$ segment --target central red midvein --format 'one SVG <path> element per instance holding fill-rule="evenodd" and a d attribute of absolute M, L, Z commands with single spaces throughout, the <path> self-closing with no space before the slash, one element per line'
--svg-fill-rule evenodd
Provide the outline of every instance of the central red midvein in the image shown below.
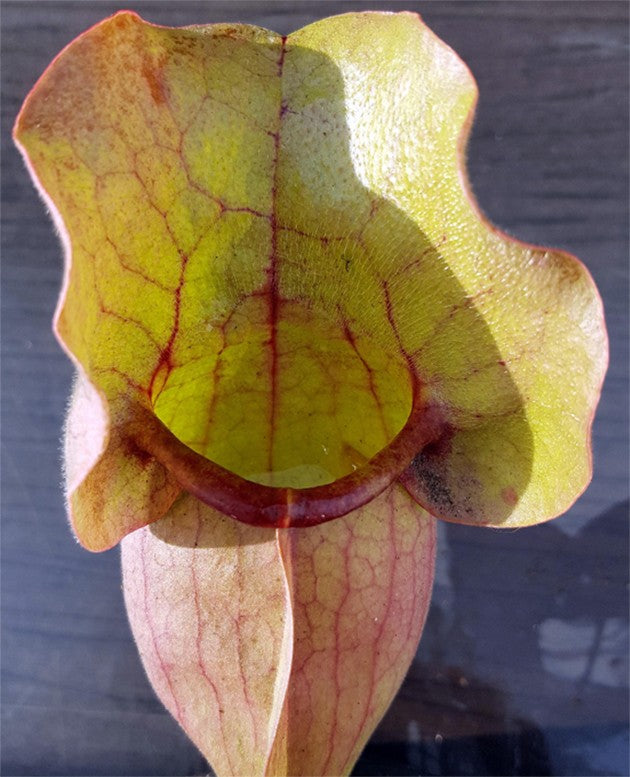
<path fill-rule="evenodd" d="M 277 330 L 279 299 L 277 268 L 277 200 L 278 170 L 281 124 L 285 107 L 282 97 L 282 81 L 284 62 L 286 50 L 286 36 L 282 36 L 281 41 L 281 50 L 277 65 L 277 70 L 280 83 L 280 106 L 278 112 L 277 125 L 276 130 L 272 135 L 274 143 L 273 172 L 271 195 L 271 214 L 270 218 L 271 238 L 268 273 L 269 281 L 269 316 L 271 360 L 270 368 L 271 374 L 270 409 L 270 426 L 268 471 L 273 473 L 273 443 L 276 415 L 277 373 Z"/>

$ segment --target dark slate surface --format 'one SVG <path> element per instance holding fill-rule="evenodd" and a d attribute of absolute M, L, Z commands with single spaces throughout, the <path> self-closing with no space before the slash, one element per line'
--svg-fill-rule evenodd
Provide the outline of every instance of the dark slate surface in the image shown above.
<path fill-rule="evenodd" d="M 602 291 L 611 339 L 611 364 L 594 430 L 595 478 L 589 490 L 566 516 L 542 527 L 506 533 L 443 525 L 434 600 L 422 644 L 403 688 L 361 758 L 355 774 L 506 775 L 627 775 L 628 689 L 627 277 L 628 5 L 624 2 L 564 2 L 290 3 L 262 2 L 139 2 L 133 7 L 150 21 L 172 25 L 229 20 L 255 23 L 286 33 L 324 15 L 363 8 L 420 10 L 431 27 L 463 56 L 477 77 L 482 96 L 469 154 L 471 178 L 479 200 L 492 220 L 525 240 L 562 247 L 583 257 Z M 2 220 L 2 392 L 2 774 L 7 775 L 197 775 L 208 773 L 203 761 L 155 698 L 145 678 L 128 629 L 120 588 L 118 551 L 91 555 L 74 544 L 67 529 L 60 488 L 59 437 L 72 369 L 50 334 L 50 320 L 61 280 L 61 254 L 49 222 L 10 141 L 10 128 L 23 97 L 52 57 L 80 31 L 125 5 L 108 2 L 4 2 L 2 6 Z"/>

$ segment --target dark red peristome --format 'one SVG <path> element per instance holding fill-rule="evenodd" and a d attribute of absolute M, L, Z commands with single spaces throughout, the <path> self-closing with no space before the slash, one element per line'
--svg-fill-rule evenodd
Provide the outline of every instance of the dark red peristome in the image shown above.
<path fill-rule="evenodd" d="M 252 482 L 201 456 L 176 438 L 149 408 L 138 404 L 133 407 L 133 419 L 127 424 L 127 436 L 134 445 L 150 454 L 166 468 L 184 489 L 220 512 L 248 524 L 271 528 L 302 527 L 317 525 L 344 515 L 365 504 L 384 491 L 407 467 L 416 454 L 443 434 L 445 423 L 438 407 L 423 401 L 420 391 L 415 391 L 412 409 L 406 424 L 388 446 L 380 451 L 359 469 L 326 485 L 302 488 L 273 487 Z"/>

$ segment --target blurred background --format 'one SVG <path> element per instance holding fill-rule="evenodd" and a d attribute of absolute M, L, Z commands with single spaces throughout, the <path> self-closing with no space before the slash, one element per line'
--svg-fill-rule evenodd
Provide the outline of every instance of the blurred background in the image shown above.
<path fill-rule="evenodd" d="M 611 341 L 611 363 L 594 428 L 594 480 L 570 513 L 546 525 L 510 533 L 441 524 L 435 593 L 423 639 L 406 681 L 355 768 L 356 775 L 628 775 L 628 4 L 624 2 L 313 2 L 14 2 L 3 0 L 2 13 L 2 775 L 203 775 L 207 766 L 154 695 L 144 675 L 128 626 L 121 594 L 118 550 L 94 556 L 76 545 L 66 525 L 61 488 L 59 440 L 73 370 L 51 335 L 50 323 L 62 276 L 62 251 L 9 135 L 21 101 L 54 55 L 81 31 L 123 7 L 138 11 L 147 21 L 173 26 L 224 21 L 254 23 L 285 34 L 321 17 L 352 10 L 415 10 L 470 65 L 482 94 L 468 153 L 470 178 L 480 204 L 493 222 L 523 240 L 562 248 L 578 255 L 590 269 L 603 295 Z"/>

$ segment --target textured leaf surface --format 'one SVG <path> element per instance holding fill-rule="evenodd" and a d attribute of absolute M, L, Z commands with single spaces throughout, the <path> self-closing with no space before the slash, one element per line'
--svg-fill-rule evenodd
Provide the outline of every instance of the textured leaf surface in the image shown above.
<path fill-rule="evenodd" d="M 165 510 L 181 485 L 243 521 L 245 508 L 230 503 L 225 472 L 247 479 L 234 481 L 252 509 L 276 498 L 250 482 L 284 488 L 268 522 L 275 526 L 334 517 L 363 503 L 402 473 L 408 491 L 434 514 L 451 520 L 512 526 L 548 519 L 569 507 L 590 477 L 589 433 L 607 356 L 600 301 L 585 269 L 569 255 L 519 244 L 491 228 L 477 212 L 464 182 L 462 148 L 476 98 L 475 84 L 461 61 L 411 14 L 351 14 L 319 22 L 286 38 L 256 28 L 224 25 L 174 30 L 147 25 L 134 15 L 122 12 L 84 34 L 59 56 L 34 89 L 18 119 L 16 134 L 37 179 L 58 212 L 69 246 L 67 282 L 57 317 L 57 332 L 103 398 L 111 426 L 101 457 L 71 493 L 75 529 L 88 548 L 108 547 L 133 528 L 160 517 L 142 484 L 161 482 Z M 138 405 L 154 413 L 166 427 L 162 448 L 173 448 L 172 434 L 200 456 L 178 467 L 131 430 Z M 393 444 L 395 452 L 382 467 L 370 469 L 365 463 Z M 209 465 L 213 461 L 213 489 L 197 488 Z M 302 488 L 320 488 L 309 503 Z M 105 492 L 126 498 L 102 499 Z"/>
<path fill-rule="evenodd" d="M 348 516 L 317 527 L 276 532 L 231 521 L 187 494 L 180 499 L 162 520 L 127 537 L 122 544 L 124 584 L 127 608 L 135 637 L 149 678 L 161 699 L 219 774 L 347 774 L 399 687 L 416 650 L 429 604 L 435 553 L 435 522 L 397 485 L 366 506 Z"/>

